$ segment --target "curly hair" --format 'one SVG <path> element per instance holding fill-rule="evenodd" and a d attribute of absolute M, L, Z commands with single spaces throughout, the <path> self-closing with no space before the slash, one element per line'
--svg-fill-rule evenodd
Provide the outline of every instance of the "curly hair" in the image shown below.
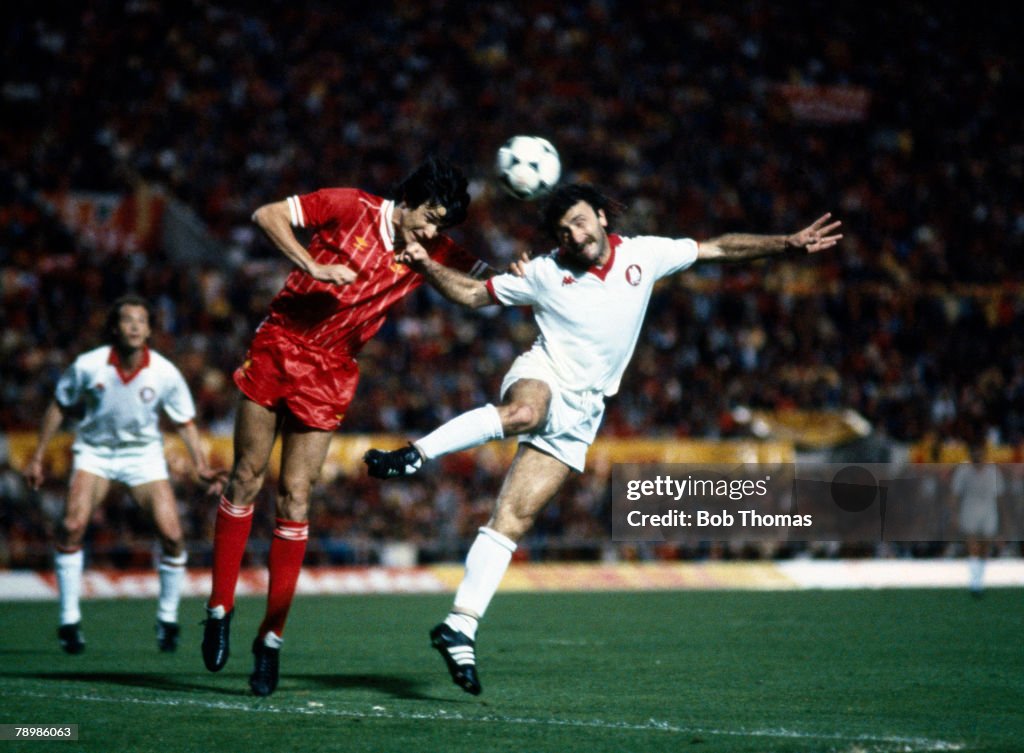
<path fill-rule="evenodd" d="M 621 203 L 603 194 L 594 185 L 583 183 L 565 185 L 556 189 L 546 200 L 541 213 L 541 225 L 543 230 L 557 240 L 559 239 L 559 222 L 568 210 L 581 201 L 586 202 L 596 211 L 603 210 L 608 223 L 607 230 L 612 230 L 613 218 L 625 207 Z"/>
<path fill-rule="evenodd" d="M 466 220 L 470 199 L 467 180 L 461 169 L 448 160 L 438 157 L 430 157 L 394 188 L 395 199 L 413 209 L 424 204 L 444 206 L 445 210 L 443 228 L 452 227 Z"/>

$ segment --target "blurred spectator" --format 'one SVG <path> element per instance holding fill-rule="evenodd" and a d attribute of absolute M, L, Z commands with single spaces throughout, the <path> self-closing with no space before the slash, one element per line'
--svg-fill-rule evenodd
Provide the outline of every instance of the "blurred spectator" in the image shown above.
<path fill-rule="evenodd" d="M 621 230 L 698 237 L 734 230 L 802 226 L 823 205 L 845 222 L 841 251 L 822 260 L 689 274 L 660 291 L 620 396 L 609 405 L 604 435 L 734 437 L 733 408 L 853 408 L 896 441 L 913 442 L 929 432 L 957 438 L 991 425 L 997 442 L 1019 445 L 1024 437 L 1024 148 L 1018 116 L 1022 79 L 1016 35 L 1024 10 L 1007 4 L 983 14 L 970 4 L 871 6 L 846 1 L 793 4 L 746 0 L 737 4 L 657 2 L 627 5 L 611 0 L 496 2 L 481 5 L 380 3 L 344 13 L 326 1 L 240 10 L 230 4 L 96 1 L 79 6 L 14 4 L 2 33 L 0 168 L 0 430 L 32 428 L 69 356 L 89 346 L 80 333 L 99 333 L 104 301 L 131 288 L 156 302 L 168 340 L 154 344 L 183 365 L 204 425 L 229 429 L 235 404 L 229 376 L 284 270 L 274 252 L 252 231 L 248 216 L 263 198 L 353 182 L 383 192 L 430 151 L 450 155 L 473 176 L 474 207 L 459 239 L 503 265 L 523 248 L 542 249 L 529 206 L 500 195 L 490 177 L 496 147 L 513 133 L 542 133 L 560 149 L 567 180 L 595 179 L 629 205 Z M 497 394 L 501 365 L 534 337 L 525 317 L 463 313 L 424 289 L 402 306 L 361 357 L 364 378 L 345 431 L 415 434 Z M 42 197 L 66 190 L 126 192 L 140 180 L 159 185 L 197 212 L 226 252 L 199 265 L 175 267 L 158 247 L 112 251 L 100 239 L 74 236 L 48 211 Z M 463 488 L 408 489 L 408 498 L 386 499 L 371 485 L 359 486 L 355 509 L 334 508 L 324 491 L 326 536 L 334 543 L 424 533 L 446 557 L 472 523 L 470 509 L 497 489 L 486 475 Z M 560 539 L 604 534 L 586 521 L 597 503 L 594 490 L 572 489 L 543 533 Z M 864 103 L 824 114 L 799 111 L 792 94 L 812 85 L 868 95 Z M 37 513 L 12 516 L 4 505 L 8 544 L 45 525 Z M 357 557 L 358 545 L 331 545 L 334 558 Z M 196 520 L 189 536 L 203 539 L 208 521 Z M 437 509 L 458 510 L 456 523 Z"/>

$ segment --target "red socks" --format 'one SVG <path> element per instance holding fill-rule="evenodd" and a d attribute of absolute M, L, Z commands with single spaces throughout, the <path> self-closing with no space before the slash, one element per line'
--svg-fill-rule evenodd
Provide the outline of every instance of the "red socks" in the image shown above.
<path fill-rule="evenodd" d="M 215 523 L 212 583 L 211 595 L 208 603 L 208 607 L 223 606 L 226 612 L 230 612 L 234 605 L 235 592 L 242 561 L 252 524 L 253 506 L 243 507 L 234 505 L 222 495 Z"/>
<path fill-rule="evenodd" d="M 269 632 L 273 632 L 279 639 L 282 635 L 286 619 L 292 603 L 308 540 L 308 523 L 278 519 L 271 544 L 268 562 L 269 584 L 266 614 L 258 632 L 261 639 Z M 217 513 L 214 540 L 213 571 L 211 594 L 208 607 L 222 606 L 227 613 L 233 609 L 235 592 L 243 558 L 252 523 L 253 506 L 243 507 L 234 505 L 223 495 Z"/>
<path fill-rule="evenodd" d="M 278 518 L 271 545 L 268 564 L 269 570 L 269 583 L 267 609 L 257 635 L 262 639 L 269 632 L 273 632 L 278 638 L 282 637 L 286 619 L 293 600 L 308 540 L 308 522 L 289 521 Z"/>

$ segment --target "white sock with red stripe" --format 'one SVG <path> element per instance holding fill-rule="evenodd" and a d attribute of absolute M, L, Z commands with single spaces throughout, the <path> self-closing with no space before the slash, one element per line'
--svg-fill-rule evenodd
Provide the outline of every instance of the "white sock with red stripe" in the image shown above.
<path fill-rule="evenodd" d="M 454 605 L 445 622 L 474 640 L 478 621 L 483 617 L 511 561 L 511 557 L 517 546 L 515 542 L 502 534 L 488 527 L 481 527 L 477 536 L 467 555 L 465 574 L 455 596 Z"/>
<path fill-rule="evenodd" d="M 80 602 L 84 557 L 82 549 L 71 552 L 58 551 L 55 555 L 55 573 L 59 592 L 60 614 L 60 625 L 79 623 L 81 619 Z"/>
<path fill-rule="evenodd" d="M 159 592 L 157 618 L 159 621 L 175 623 L 178 621 L 178 612 L 181 596 L 182 586 L 185 574 L 185 567 L 188 557 L 186 551 L 175 557 L 164 555 L 160 557 L 158 565 L 159 587 Z"/>
<path fill-rule="evenodd" d="M 426 459 L 430 459 L 478 446 L 492 440 L 504 438 L 504 432 L 497 408 L 490 403 L 482 407 L 474 409 L 455 417 L 415 443 Z"/>

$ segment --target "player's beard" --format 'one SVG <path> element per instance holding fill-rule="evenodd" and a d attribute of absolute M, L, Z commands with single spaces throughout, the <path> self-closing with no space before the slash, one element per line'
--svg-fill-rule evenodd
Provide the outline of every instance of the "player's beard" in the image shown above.
<path fill-rule="evenodd" d="M 585 270 L 598 263 L 601 258 L 606 255 L 608 244 L 608 240 L 606 234 L 602 237 L 589 237 L 581 244 L 572 247 L 565 256 L 567 261 L 570 266 Z M 584 251 L 590 247 L 595 248 L 595 252 L 592 258 Z"/>

